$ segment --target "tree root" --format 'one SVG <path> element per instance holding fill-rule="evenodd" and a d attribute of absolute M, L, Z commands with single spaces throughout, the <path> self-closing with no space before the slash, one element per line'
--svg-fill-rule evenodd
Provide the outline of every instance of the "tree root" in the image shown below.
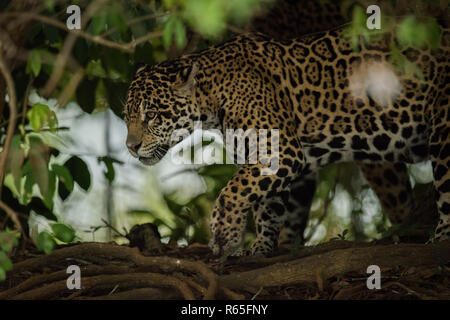
<path fill-rule="evenodd" d="M 187 284 L 174 277 L 155 273 L 133 273 L 129 274 L 124 274 L 102 275 L 90 277 L 83 277 L 83 290 L 86 291 L 99 285 L 117 285 L 125 284 L 136 288 L 143 287 L 172 287 L 178 289 L 184 298 L 188 300 L 194 300 L 195 296 L 187 285 Z M 67 292 L 67 285 L 66 280 L 62 280 L 34 289 L 17 295 L 12 298 L 15 300 L 46 299 L 57 296 L 64 292 Z"/>
<path fill-rule="evenodd" d="M 430 286 L 421 285 L 421 281 L 433 278 L 450 262 L 450 241 L 427 245 L 406 243 L 381 245 L 370 243 L 356 243 L 345 241 L 334 241 L 319 246 L 300 248 L 297 253 L 268 258 L 259 258 L 255 257 L 232 259 L 226 263 L 226 270 L 229 274 L 216 275 L 211 268 L 222 269 L 214 261 L 209 260 L 208 265 L 201 261 L 193 261 L 165 256 L 144 256 L 135 248 L 102 243 L 84 243 L 68 246 L 55 250 L 51 254 L 34 257 L 15 263 L 12 271 L 8 273 L 9 287 L 0 292 L 0 299 L 108 299 L 205 299 L 224 298 L 229 299 L 262 298 L 277 290 L 282 293 L 285 287 L 291 288 L 290 294 L 301 291 L 305 298 L 314 298 L 349 299 L 362 296 L 373 297 L 373 293 L 368 293 L 365 281 L 367 275 L 366 270 L 369 265 L 377 265 L 382 269 L 383 289 L 388 289 L 390 294 L 402 294 L 409 297 L 423 299 L 432 299 L 440 296 L 448 297 L 450 293 L 445 287 L 449 279 L 435 283 L 434 289 L 430 291 Z M 68 290 L 66 267 L 72 264 L 79 264 L 81 272 L 81 290 Z M 179 250 L 176 254 L 183 257 L 183 250 Z M 418 281 L 409 281 L 411 274 Z M 189 256 L 191 251 L 186 250 L 184 256 Z M 389 276 L 394 269 L 399 271 Z M 341 280 L 342 276 L 349 281 Z"/>
<path fill-rule="evenodd" d="M 24 270 L 32 270 L 60 262 L 68 258 L 81 257 L 84 259 L 89 259 L 89 256 L 99 257 L 106 257 L 110 260 L 116 259 L 128 261 L 139 267 L 148 267 L 158 272 L 163 272 L 168 273 L 178 271 L 185 271 L 197 273 L 207 281 L 208 286 L 203 299 L 210 299 L 214 298 L 217 288 L 216 275 L 202 262 L 193 262 L 185 260 L 168 257 L 153 257 L 141 255 L 137 248 L 132 248 L 102 243 L 85 243 L 56 250 L 51 254 L 47 256 L 42 256 L 17 263 L 14 267 L 12 273 L 19 273 Z"/>
<path fill-rule="evenodd" d="M 68 275 L 65 269 L 61 271 L 59 271 L 45 275 L 40 274 L 32 277 L 22 282 L 16 286 L 10 289 L 0 293 L 0 300 L 9 299 L 35 287 L 44 285 L 45 283 L 49 283 L 65 279 L 67 279 Z M 132 269 L 126 266 L 103 266 L 92 265 L 88 266 L 84 266 L 80 267 L 81 272 L 82 276 L 90 276 L 102 274 L 123 274 L 133 272 Z"/>
<path fill-rule="evenodd" d="M 85 299 L 94 300 L 169 300 L 174 299 L 178 300 L 183 298 L 179 293 L 172 290 L 161 288 L 137 288 L 112 294 L 92 297 L 75 297 L 74 300 L 87 300 Z"/>

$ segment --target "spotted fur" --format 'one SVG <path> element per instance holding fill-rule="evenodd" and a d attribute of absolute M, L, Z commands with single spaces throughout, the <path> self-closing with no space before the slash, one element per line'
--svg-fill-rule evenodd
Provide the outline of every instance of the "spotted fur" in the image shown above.
<path fill-rule="evenodd" d="M 373 2 L 362 0 L 343 1 L 339 0 L 332 1 L 302 0 L 281 0 L 276 2 L 274 6 L 262 11 L 252 19 L 246 30 L 265 34 L 279 41 L 295 38 L 312 33 L 324 31 L 337 27 L 351 21 L 352 11 L 355 6 L 359 5 L 365 8 Z M 409 224 L 415 221 L 413 208 L 415 204 L 407 167 L 404 163 L 395 163 L 387 162 L 372 164 L 356 162 L 363 174 L 380 200 L 383 211 L 389 218 L 392 223 L 399 224 Z M 311 171 L 303 180 L 297 179 L 291 188 L 290 196 L 285 199 L 285 205 L 288 209 L 286 221 L 280 233 L 279 243 L 290 243 L 294 241 L 304 242 L 303 237 L 310 211 L 310 207 L 316 186 L 316 173 Z M 392 8 L 380 2 L 382 14 L 400 15 L 406 13 L 395 5 L 396 12 L 391 12 Z M 438 16 L 437 12 L 432 12 L 432 16 Z M 442 12 L 442 17 L 445 17 L 445 12 Z"/>
<path fill-rule="evenodd" d="M 230 128 L 278 129 L 280 133 L 279 168 L 275 175 L 261 175 L 262 163 L 242 165 L 218 197 L 211 219 L 211 247 L 216 254 L 234 252 L 241 246 L 248 210 L 254 211 L 257 236 L 252 248 L 253 254 L 270 254 L 276 245 L 280 230 L 287 218 L 289 193 L 302 191 L 294 188 L 320 167 L 332 162 L 355 161 L 377 165 L 384 162 L 411 163 L 431 159 L 433 167 L 440 220 L 434 236 L 440 241 L 450 236 L 450 125 L 449 98 L 450 94 L 449 31 L 443 32 L 441 48 L 434 52 L 412 48 L 405 49 L 404 54 L 422 71 L 424 82 L 413 76 L 405 76 L 392 67 L 392 71 L 402 86 L 400 93 L 386 105 L 381 105 L 366 94 L 352 96 L 349 79 L 360 69 L 372 63 L 388 64 L 390 53 L 389 46 L 391 34 L 386 35 L 374 43 L 360 42 L 358 52 L 353 51 L 349 42 L 342 37 L 343 28 L 280 42 L 259 34 L 239 36 L 221 45 L 154 66 L 141 68 L 130 85 L 125 114 L 128 131 L 127 145 L 131 153 L 147 164 L 157 163 L 173 143 L 170 138 L 175 129 L 184 128 L 193 131 L 193 121 L 202 120 L 204 129 L 213 128 L 223 130 Z"/>

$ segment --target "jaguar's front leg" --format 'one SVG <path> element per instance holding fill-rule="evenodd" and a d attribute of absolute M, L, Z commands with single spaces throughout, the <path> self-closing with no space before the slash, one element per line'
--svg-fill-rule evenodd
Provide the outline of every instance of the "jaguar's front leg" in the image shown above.
<path fill-rule="evenodd" d="M 236 178 L 231 181 L 228 184 L 221 192 L 216 200 L 215 206 L 213 210 L 210 224 L 211 230 L 211 237 L 209 245 L 215 255 L 232 255 L 241 247 L 245 231 L 247 214 L 249 208 L 246 204 L 245 200 L 241 200 L 239 195 L 243 190 L 233 183 L 233 180 L 240 180 Z"/>
<path fill-rule="evenodd" d="M 271 199 L 268 199 L 263 202 L 256 203 L 253 208 L 254 218 L 256 230 L 256 239 L 252 246 L 252 255 L 262 255 L 267 256 L 273 253 L 277 246 L 279 235 L 288 214 L 285 202 L 282 201 L 281 197 L 278 196 Z"/>
<path fill-rule="evenodd" d="M 241 247 L 245 230 L 247 213 L 253 208 L 255 204 L 264 202 L 268 203 L 268 209 L 259 217 L 262 219 L 256 219 L 256 227 L 258 231 L 257 240 L 252 248 L 252 252 L 267 254 L 272 251 L 274 247 L 273 243 L 277 238 L 282 224 L 278 222 L 282 219 L 271 219 L 282 214 L 279 205 L 275 202 L 265 202 L 268 200 L 275 199 L 280 196 L 285 192 L 289 192 L 289 186 L 295 171 L 300 170 L 301 162 L 295 159 L 284 160 L 280 157 L 278 163 L 278 169 L 271 174 L 263 171 L 267 167 L 260 164 L 246 165 L 238 170 L 232 179 L 222 191 L 216 201 L 216 205 L 213 211 L 211 222 L 212 238 L 211 236 L 210 246 L 215 254 L 232 254 Z M 267 224 L 266 221 L 273 221 L 273 224 Z"/>

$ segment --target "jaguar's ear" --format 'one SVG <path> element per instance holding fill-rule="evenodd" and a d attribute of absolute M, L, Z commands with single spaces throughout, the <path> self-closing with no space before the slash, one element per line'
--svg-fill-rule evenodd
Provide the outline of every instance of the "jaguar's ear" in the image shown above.
<path fill-rule="evenodd" d="M 145 69 L 149 67 L 147 64 L 140 62 L 138 62 L 135 66 L 135 70 L 134 74 L 136 74 Z"/>
<path fill-rule="evenodd" d="M 175 94 L 183 96 L 188 96 L 192 93 L 196 83 L 195 77 L 197 73 L 198 69 L 197 65 L 194 62 L 193 65 L 182 70 L 180 75 L 176 81 L 173 87 Z"/>

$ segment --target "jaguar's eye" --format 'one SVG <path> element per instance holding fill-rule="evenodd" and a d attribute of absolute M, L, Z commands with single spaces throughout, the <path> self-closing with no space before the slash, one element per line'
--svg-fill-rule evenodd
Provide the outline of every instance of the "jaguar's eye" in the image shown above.
<path fill-rule="evenodd" d="M 150 111 L 146 112 L 146 120 L 149 121 L 155 119 L 157 115 L 157 112 L 153 111 Z"/>

